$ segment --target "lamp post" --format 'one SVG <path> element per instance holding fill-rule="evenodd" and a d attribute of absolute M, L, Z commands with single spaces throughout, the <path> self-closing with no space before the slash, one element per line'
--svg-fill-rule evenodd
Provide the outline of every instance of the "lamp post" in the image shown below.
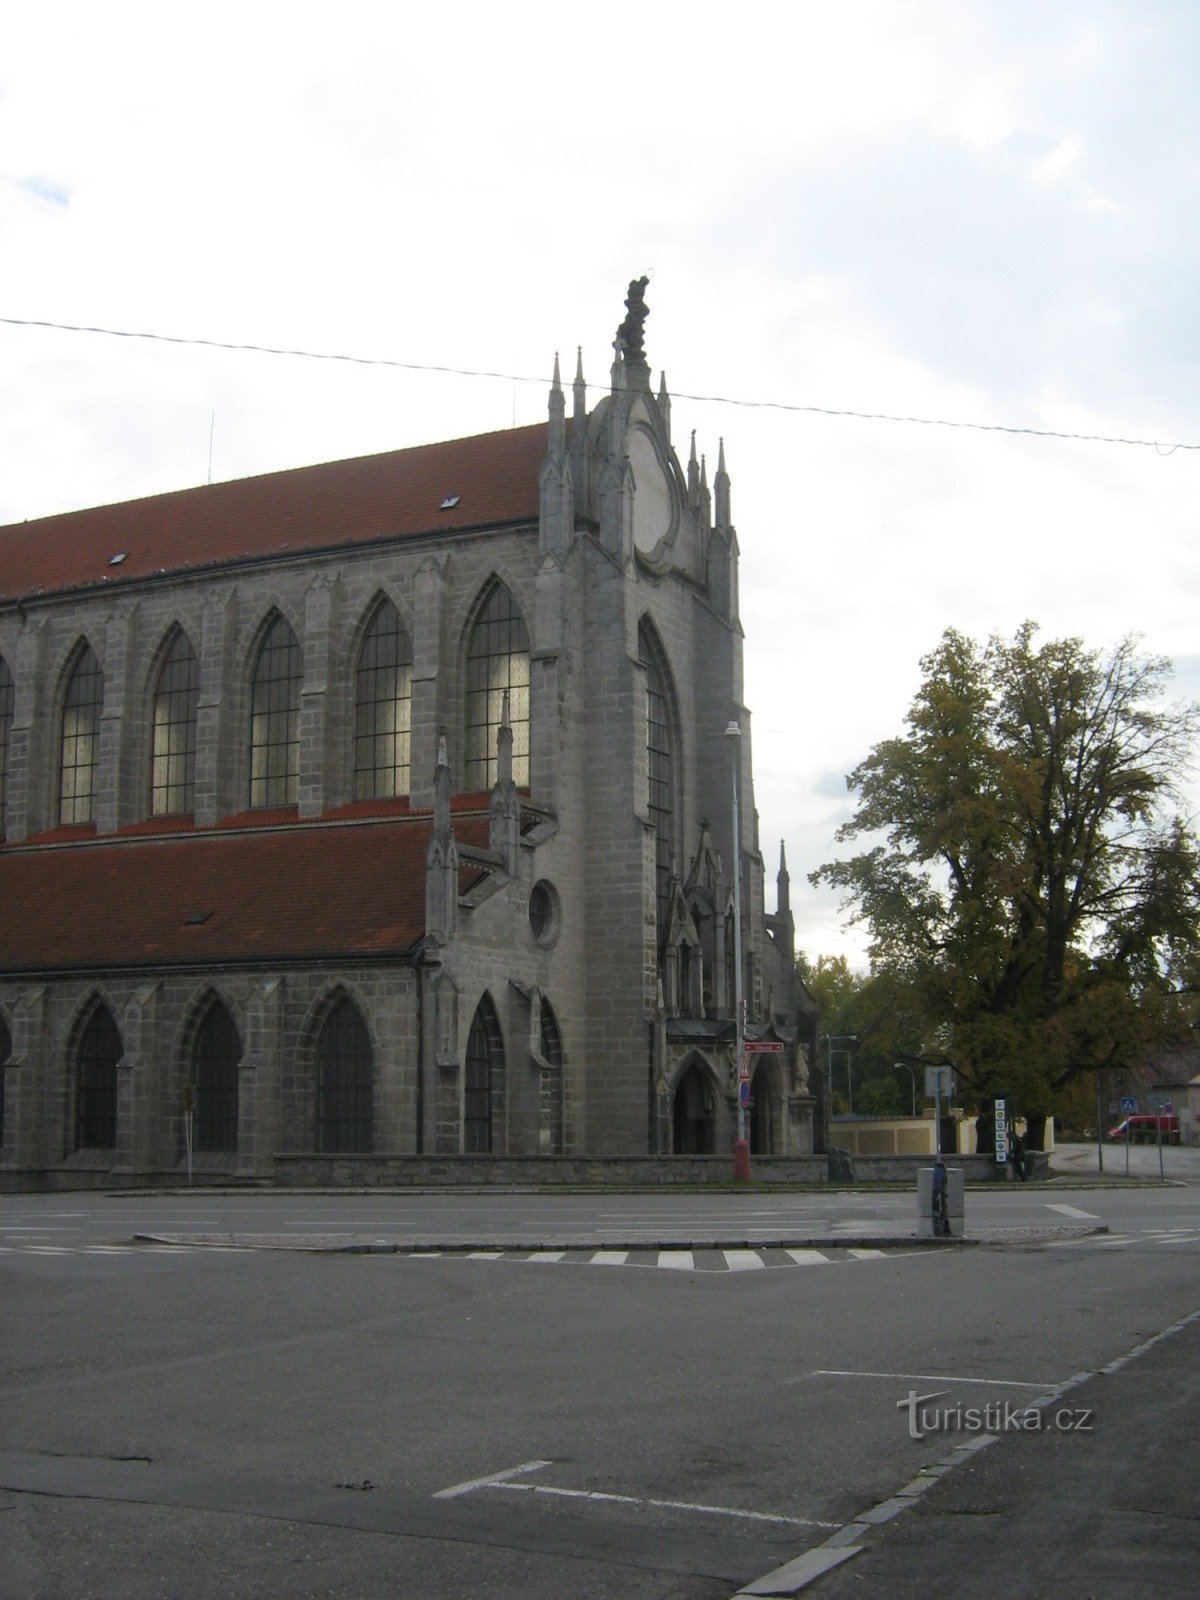
<path fill-rule="evenodd" d="M 723 734 L 730 741 L 732 780 L 733 881 L 734 905 L 734 951 L 735 1055 L 738 1077 L 737 1108 L 737 1132 L 734 1147 L 734 1180 L 740 1182 L 749 1181 L 751 1175 L 749 1149 L 746 1132 L 744 1083 L 749 1082 L 745 1072 L 745 1028 L 743 982 L 743 956 L 741 902 L 739 775 L 741 748 L 741 728 L 736 719 L 731 719 Z"/>
<path fill-rule="evenodd" d="M 895 1062 L 893 1068 L 907 1070 L 910 1076 L 912 1093 L 911 1105 L 912 1109 L 912 1117 L 916 1118 L 916 1095 L 915 1070 L 912 1066 L 905 1062 Z"/>

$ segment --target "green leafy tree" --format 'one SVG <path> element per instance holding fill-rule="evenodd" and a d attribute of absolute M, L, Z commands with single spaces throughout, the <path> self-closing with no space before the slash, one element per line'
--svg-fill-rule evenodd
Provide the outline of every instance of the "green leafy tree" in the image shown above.
<path fill-rule="evenodd" d="M 923 681 L 908 714 L 905 736 L 879 743 L 847 780 L 859 803 L 839 840 L 867 839 L 868 849 L 850 859 L 828 863 L 811 876 L 845 890 L 847 906 L 870 928 L 873 972 L 890 986 L 894 1004 L 919 1022 L 919 1060 L 950 1064 L 981 1095 L 1004 1091 L 1028 1117 L 1035 1144 L 1058 1090 L 1082 1073 L 1132 1060 L 1173 1038 L 1186 1023 L 1180 977 L 1196 964 L 1200 907 L 1200 846 L 1174 808 L 1178 780 L 1189 766 L 1198 723 L 1198 708 L 1164 703 L 1169 662 L 1140 655 L 1131 639 L 1107 653 L 1087 650 L 1077 638 L 1037 643 L 1035 625 L 1025 624 L 1012 639 L 978 644 L 951 629 L 922 664 Z"/>

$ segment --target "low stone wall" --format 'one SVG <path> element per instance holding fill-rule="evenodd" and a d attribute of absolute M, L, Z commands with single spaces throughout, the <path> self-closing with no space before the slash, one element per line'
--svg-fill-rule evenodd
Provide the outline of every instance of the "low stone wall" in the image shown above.
<path fill-rule="evenodd" d="M 527 1158 L 492 1156 L 404 1157 L 281 1155 L 274 1159 L 274 1182 L 281 1187 L 408 1187 L 505 1186 L 548 1188 L 576 1186 L 621 1187 L 698 1186 L 732 1184 L 732 1157 L 703 1156 L 606 1158 L 567 1157 Z M 827 1156 L 753 1157 L 751 1181 L 765 1185 L 822 1185 L 830 1182 Z M 930 1156 L 852 1157 L 853 1182 L 891 1182 L 916 1188 L 918 1170 L 931 1164 Z M 968 1184 L 997 1181 L 995 1165 L 989 1156 L 950 1157 L 950 1164 L 962 1168 Z"/>

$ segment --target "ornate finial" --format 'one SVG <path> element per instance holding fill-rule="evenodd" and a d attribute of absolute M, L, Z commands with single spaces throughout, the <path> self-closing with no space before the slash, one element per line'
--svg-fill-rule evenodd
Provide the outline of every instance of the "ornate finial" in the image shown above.
<path fill-rule="evenodd" d="M 627 361 L 645 365 L 644 342 L 644 325 L 649 312 L 645 304 L 644 293 L 650 278 L 644 276 L 631 281 L 625 303 L 627 315 L 618 329 L 613 348 Z"/>

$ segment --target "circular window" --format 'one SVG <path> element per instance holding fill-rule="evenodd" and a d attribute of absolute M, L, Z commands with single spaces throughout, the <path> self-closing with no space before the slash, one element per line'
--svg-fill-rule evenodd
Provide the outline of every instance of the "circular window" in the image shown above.
<path fill-rule="evenodd" d="M 549 882 L 542 880 L 535 884 L 530 894 L 529 905 L 529 923 L 534 938 L 540 945 L 550 945 L 557 939 L 559 915 L 559 905 L 557 893 Z"/>

